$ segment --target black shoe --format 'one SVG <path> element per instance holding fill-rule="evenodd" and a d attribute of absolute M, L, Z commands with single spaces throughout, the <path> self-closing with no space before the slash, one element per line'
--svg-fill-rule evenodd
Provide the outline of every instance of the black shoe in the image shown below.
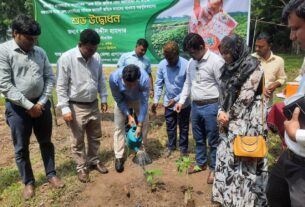
<path fill-rule="evenodd" d="M 120 173 L 124 171 L 124 159 L 122 158 L 116 158 L 115 161 L 115 168 L 118 173 Z"/>

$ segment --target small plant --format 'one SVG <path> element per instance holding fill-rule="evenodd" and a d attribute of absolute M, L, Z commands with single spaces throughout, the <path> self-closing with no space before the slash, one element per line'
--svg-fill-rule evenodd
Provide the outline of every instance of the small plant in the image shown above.
<path fill-rule="evenodd" d="M 189 179 L 189 169 L 194 162 L 190 157 L 183 157 L 180 159 L 176 160 L 176 164 L 178 171 L 179 175 L 180 175 L 184 174 L 186 177 L 186 188 L 183 189 L 184 195 L 184 201 L 187 207 L 188 206 L 195 206 L 195 203 L 193 199 L 192 198 L 192 186 L 190 186 Z M 196 167 L 199 167 L 197 166 L 196 165 L 194 169 L 196 170 Z"/>
<path fill-rule="evenodd" d="M 161 170 L 157 169 L 152 169 L 150 170 L 146 170 L 145 169 L 144 174 L 146 178 L 147 183 L 151 186 L 151 190 L 154 191 L 157 189 L 157 183 L 155 177 L 157 176 L 161 176 L 162 174 Z"/>

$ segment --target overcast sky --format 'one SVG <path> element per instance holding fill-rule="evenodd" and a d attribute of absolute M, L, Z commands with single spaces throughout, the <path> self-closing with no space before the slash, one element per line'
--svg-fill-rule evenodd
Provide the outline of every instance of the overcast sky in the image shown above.
<path fill-rule="evenodd" d="M 172 7 L 165 11 L 161 13 L 158 17 L 168 17 L 166 16 L 178 17 L 186 15 L 191 15 L 193 11 L 193 0 L 179 0 L 179 2 L 177 3 Z M 229 13 L 230 12 L 238 12 L 236 11 L 243 12 L 247 12 L 249 8 L 249 6 L 250 0 L 224 0 L 224 10 Z M 207 0 L 201 0 L 201 6 L 206 6 L 207 4 Z"/>

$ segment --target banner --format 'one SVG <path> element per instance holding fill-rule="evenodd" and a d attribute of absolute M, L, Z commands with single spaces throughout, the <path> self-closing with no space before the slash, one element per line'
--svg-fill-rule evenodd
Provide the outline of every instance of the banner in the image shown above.
<path fill-rule="evenodd" d="M 249 9 L 250 0 L 216 0 L 110 0 L 91 1 L 87 0 L 71 0 L 67 1 L 57 0 L 34 0 L 35 18 L 41 25 L 42 29 L 42 33 L 39 38 L 39 45 L 46 50 L 51 63 L 55 63 L 62 53 L 78 45 L 79 35 L 82 30 L 89 28 L 93 29 L 101 36 L 101 41 L 98 50 L 105 64 L 116 64 L 120 56 L 124 53 L 134 50 L 137 39 L 142 38 L 147 39 L 150 45 L 146 55 L 149 57 L 152 63 L 157 63 L 163 58 L 162 51 L 162 47 L 167 41 L 172 40 L 178 42 L 183 56 L 187 56 L 182 52 L 182 46 L 183 38 L 190 32 L 195 32 L 203 36 L 208 47 L 215 52 L 218 52 L 218 45 L 222 37 L 234 31 L 247 39 L 248 22 L 250 13 Z"/>

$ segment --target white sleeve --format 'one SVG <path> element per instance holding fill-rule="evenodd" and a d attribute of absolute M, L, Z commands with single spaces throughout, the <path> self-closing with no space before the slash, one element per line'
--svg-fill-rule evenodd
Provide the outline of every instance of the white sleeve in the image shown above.
<path fill-rule="evenodd" d="M 296 133 L 296 142 L 304 146 L 305 146 L 305 130 L 303 129 L 298 129 Z"/>
<path fill-rule="evenodd" d="M 183 88 L 181 93 L 179 102 L 177 103 L 184 104 L 187 98 L 189 97 L 191 89 L 191 84 L 192 82 L 190 72 L 190 67 L 192 60 L 192 58 L 188 63 L 187 69 L 186 72 L 186 79 L 184 83 Z"/>

